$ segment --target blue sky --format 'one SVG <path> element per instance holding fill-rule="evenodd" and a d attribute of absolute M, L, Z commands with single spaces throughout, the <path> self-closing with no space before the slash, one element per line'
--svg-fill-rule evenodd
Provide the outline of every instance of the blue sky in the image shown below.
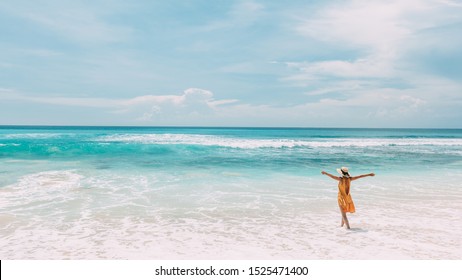
<path fill-rule="evenodd" d="M 324 127 L 425 127 L 462 128 L 462 0 L 344 1 L 206 1 L 202 0 L 166 1 L 81 1 L 47 0 L 43 1 L 1 0 L 0 8 L 0 124 L 95 125 L 267 126 Z"/>

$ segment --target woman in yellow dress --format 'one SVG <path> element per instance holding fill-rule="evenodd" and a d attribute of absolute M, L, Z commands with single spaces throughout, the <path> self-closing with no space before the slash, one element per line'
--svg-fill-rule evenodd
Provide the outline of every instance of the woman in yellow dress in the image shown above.
<path fill-rule="evenodd" d="M 351 181 L 353 181 L 364 177 L 371 176 L 376 176 L 372 173 L 351 177 L 347 167 L 343 167 L 339 169 L 336 170 L 342 177 L 335 176 L 324 171 L 322 171 L 322 175 L 326 175 L 339 182 L 338 185 L 339 192 L 338 193 L 338 202 L 340 210 L 342 217 L 341 228 L 345 224 L 348 230 L 350 227 L 349 222 L 346 215 L 347 212 L 351 213 L 355 213 L 355 207 L 353 201 L 351 197 L 350 190 Z"/>

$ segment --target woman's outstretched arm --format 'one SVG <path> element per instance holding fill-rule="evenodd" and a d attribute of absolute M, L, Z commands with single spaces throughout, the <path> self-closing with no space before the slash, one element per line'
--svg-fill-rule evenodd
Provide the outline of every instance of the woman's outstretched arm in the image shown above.
<path fill-rule="evenodd" d="M 373 173 L 368 173 L 370 174 L 365 174 L 357 176 L 351 177 L 352 182 L 354 180 L 355 180 L 366 177 L 371 176 L 375 176 L 375 174 Z"/>
<path fill-rule="evenodd" d="M 320 172 L 324 175 L 326 175 L 335 180 L 340 181 L 340 177 L 335 176 L 324 171 Z"/>

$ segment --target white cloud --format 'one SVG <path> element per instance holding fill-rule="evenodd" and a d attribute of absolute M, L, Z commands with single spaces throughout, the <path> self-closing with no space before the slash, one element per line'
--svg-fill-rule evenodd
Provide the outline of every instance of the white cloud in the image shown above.
<path fill-rule="evenodd" d="M 305 95 L 310 96 L 321 96 L 330 93 L 340 92 L 347 93 L 358 90 L 366 88 L 371 88 L 373 87 L 377 84 L 371 81 L 367 82 L 359 80 L 350 79 L 350 80 L 343 81 L 335 83 L 334 85 L 326 86 L 318 88 L 305 92 Z"/>
<path fill-rule="evenodd" d="M 334 53 L 336 47 L 354 49 L 361 55 L 352 61 L 332 60 L 302 63 L 301 72 L 316 75 L 329 75 L 343 77 L 347 76 L 380 77 L 397 74 L 398 70 L 397 61 L 402 58 L 403 52 L 409 42 L 415 39 L 415 34 L 422 30 L 460 21 L 460 17 L 448 8 L 448 1 L 413 0 L 399 1 L 350 1 L 335 5 L 328 6 L 306 19 L 301 19 L 296 29 L 301 35 L 332 44 Z"/>
<path fill-rule="evenodd" d="M 237 99 L 229 99 L 227 100 L 216 100 L 208 101 L 207 104 L 213 108 L 216 108 L 223 105 L 227 105 L 235 103 L 240 101 Z"/>
<path fill-rule="evenodd" d="M 295 69 L 298 73 L 289 77 L 285 78 L 285 80 L 292 81 L 311 81 L 316 80 L 321 77 L 357 78 L 383 78 L 392 76 L 394 73 L 392 66 L 388 60 L 377 57 L 365 57 L 353 61 L 335 60 L 312 62 L 288 63 L 287 65 L 291 68 Z"/>
<path fill-rule="evenodd" d="M 382 49 L 394 44 L 397 41 L 407 36 L 410 32 L 405 22 L 402 17 L 403 13 L 412 10 L 419 9 L 420 1 L 350 1 L 339 5 L 331 6 L 315 15 L 315 17 L 303 21 L 296 29 L 302 34 L 320 40 L 350 45 L 354 47 L 372 47 L 376 49 Z"/>
<path fill-rule="evenodd" d="M 282 80 L 306 88 L 306 95 L 317 96 L 322 100 L 314 106 L 326 109 L 333 106 L 337 112 L 344 111 L 359 113 L 355 108 L 370 108 L 369 115 L 379 119 L 389 118 L 398 121 L 402 118 L 423 114 L 452 105 L 454 100 L 460 102 L 460 94 L 462 86 L 459 82 L 420 73 L 419 68 L 408 59 L 416 46 L 433 48 L 435 41 L 451 49 L 452 38 L 443 41 L 439 38 L 420 37 L 421 32 L 432 28 L 443 27 L 460 21 L 460 7 L 453 1 L 412 0 L 400 1 L 349 1 L 326 6 L 316 13 L 301 19 L 296 31 L 303 36 L 322 42 L 331 47 L 330 54 L 338 50 L 353 50 L 356 54 L 355 59 L 341 59 L 291 62 L 287 63 L 288 68 L 296 72 Z M 341 95 L 337 99 L 321 99 L 323 95 L 335 92 Z"/>
<path fill-rule="evenodd" d="M 104 108 L 115 114 L 129 115 L 133 115 L 133 118 L 139 121 L 148 121 L 152 120 L 157 116 L 164 118 L 175 116 L 186 116 L 189 114 L 201 114 L 206 115 L 216 110 L 221 106 L 237 102 L 239 100 L 214 100 L 212 91 L 196 88 L 188 88 L 182 94 L 176 95 L 146 95 L 123 99 L 96 98 L 46 97 L 42 96 L 38 97 L 25 95 L 11 89 L 0 89 L 0 100 L 8 100 L 65 106 L 72 106 L 94 108 Z"/>
<path fill-rule="evenodd" d="M 311 80 L 319 76 L 327 76 L 343 78 L 353 78 L 390 77 L 396 74 L 396 61 L 398 57 L 399 48 L 403 41 L 414 32 L 416 28 L 411 20 L 406 17 L 412 14 L 429 8 L 425 1 L 411 0 L 413 1 L 352 1 L 333 6 L 329 6 L 308 19 L 304 19 L 296 29 L 299 33 L 317 40 L 332 44 L 334 53 L 336 47 L 355 49 L 361 56 L 352 60 L 330 60 L 310 62 L 304 62 L 291 65 L 299 68 L 299 73 L 288 79 L 298 81 L 305 79 Z"/>
<path fill-rule="evenodd" d="M 423 89 L 363 89 L 355 90 L 353 95 L 349 91 L 346 99 L 323 98 L 318 101 L 285 107 L 277 106 L 244 104 L 235 100 L 215 100 L 211 91 L 201 89 L 191 88 L 178 95 L 148 95 L 125 99 L 71 98 L 48 98 L 28 97 L 7 89 L 0 90 L 0 100 L 14 100 L 22 102 L 40 103 L 64 106 L 78 106 L 85 107 L 99 114 L 104 119 L 110 118 L 113 124 L 185 125 L 273 126 L 316 126 L 347 127 L 399 127 L 414 126 L 418 124 L 428 125 L 432 122 L 444 122 L 445 115 L 435 116 L 433 112 L 440 112 L 450 104 L 454 107 L 461 106 L 461 101 L 446 100 L 450 95 L 441 94 L 441 100 L 432 100 L 432 91 Z M 452 91 L 458 88 L 456 84 L 433 80 L 429 81 L 427 85 L 442 86 L 442 91 Z M 40 108 L 37 104 L 33 107 Z"/>
<path fill-rule="evenodd" d="M 147 122 L 152 121 L 153 117 L 161 113 L 161 109 L 159 106 L 155 105 L 153 105 L 150 110 L 151 111 L 144 112 L 142 116 L 136 119 L 136 121 L 145 122 Z"/>
<path fill-rule="evenodd" d="M 137 106 L 147 104 L 168 104 L 177 107 L 193 107 L 198 105 L 200 106 L 204 105 L 208 106 L 208 102 L 212 101 L 213 97 L 213 93 L 211 91 L 195 88 L 187 88 L 182 95 L 150 95 L 140 96 L 129 99 L 121 99 L 117 101 L 117 106 Z"/>

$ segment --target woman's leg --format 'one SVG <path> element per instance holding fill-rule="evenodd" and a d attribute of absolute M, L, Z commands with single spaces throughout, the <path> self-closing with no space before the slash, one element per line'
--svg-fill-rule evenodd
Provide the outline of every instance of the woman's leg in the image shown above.
<path fill-rule="evenodd" d="M 350 229 L 350 227 L 348 219 L 346 215 L 346 212 L 343 211 L 343 209 L 340 209 L 340 211 L 342 215 L 342 221 L 341 226 L 343 227 L 344 224 L 346 224 L 347 229 Z"/>

